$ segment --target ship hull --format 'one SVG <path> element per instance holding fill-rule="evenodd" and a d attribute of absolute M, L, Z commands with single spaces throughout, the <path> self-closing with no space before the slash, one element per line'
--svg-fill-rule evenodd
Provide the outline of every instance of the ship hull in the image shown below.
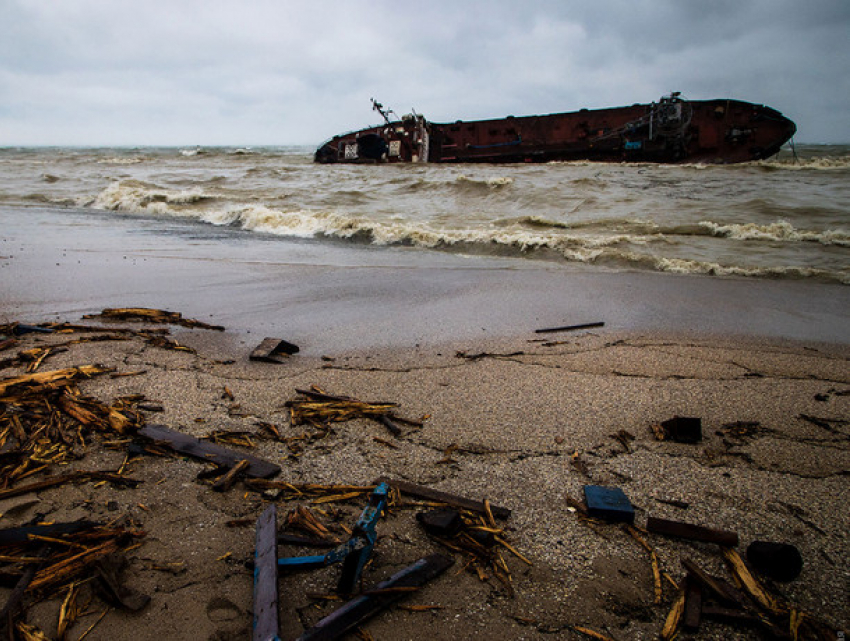
<path fill-rule="evenodd" d="M 796 132 L 795 124 L 779 112 L 766 106 L 735 100 L 686 101 L 675 94 L 656 103 L 554 114 L 447 123 L 429 122 L 417 115 L 334 137 L 320 146 L 315 155 L 316 163 L 384 163 L 409 162 L 454 163 L 502 163 L 575 161 L 682 163 L 737 163 L 763 159 L 774 155 Z"/>

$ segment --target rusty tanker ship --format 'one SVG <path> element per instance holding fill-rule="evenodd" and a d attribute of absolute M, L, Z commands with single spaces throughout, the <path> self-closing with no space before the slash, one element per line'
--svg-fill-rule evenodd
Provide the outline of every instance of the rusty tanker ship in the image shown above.
<path fill-rule="evenodd" d="M 383 116 L 384 124 L 336 136 L 322 144 L 314 154 L 317 163 L 509 163 L 571 161 L 680 163 L 737 163 L 764 159 L 774 155 L 796 132 L 796 124 L 771 107 L 732 99 L 690 101 L 674 93 L 649 104 L 541 115 L 446 123 L 429 122 L 421 114 L 411 113 L 400 118 L 373 100 L 373 108 Z"/>

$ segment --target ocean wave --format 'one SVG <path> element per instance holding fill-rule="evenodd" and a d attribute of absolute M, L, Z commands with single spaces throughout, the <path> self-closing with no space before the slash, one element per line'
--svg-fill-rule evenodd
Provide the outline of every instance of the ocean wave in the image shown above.
<path fill-rule="evenodd" d="M 841 170 L 850 168 L 850 156 L 846 155 L 825 155 L 823 156 L 818 156 L 798 158 L 788 157 L 776 157 L 761 161 L 754 162 L 749 164 L 768 170 L 778 169 L 789 170 Z"/>
<path fill-rule="evenodd" d="M 709 221 L 702 221 L 698 224 L 715 236 L 729 238 L 736 240 L 750 240 L 784 242 L 817 242 L 824 245 L 836 245 L 850 248 L 850 232 L 838 229 L 820 231 L 796 229 L 789 221 L 778 221 L 765 225 L 759 225 L 754 223 L 734 224 L 722 224 Z"/>
<path fill-rule="evenodd" d="M 169 215 L 180 215 L 180 211 L 172 205 L 188 205 L 213 199 L 214 197 L 204 193 L 198 188 L 180 191 L 169 190 L 138 181 L 117 181 L 112 183 L 98 194 L 93 200 L 85 198 L 79 205 L 95 209 L 139 213 Z"/>

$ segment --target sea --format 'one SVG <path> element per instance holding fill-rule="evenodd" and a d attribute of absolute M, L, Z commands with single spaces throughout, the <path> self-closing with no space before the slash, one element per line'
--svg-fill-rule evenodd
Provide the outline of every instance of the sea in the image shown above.
<path fill-rule="evenodd" d="M 495 165 L 315 165 L 312 147 L 268 147 L 0 148 L 0 208 L 13 208 L 18 216 L 47 208 L 57 216 L 72 215 L 95 228 L 116 219 L 152 226 L 189 225 L 197 236 L 264 239 L 381 248 L 555 263 L 595 270 L 665 272 L 709 275 L 716 278 L 791 279 L 850 285 L 850 145 L 796 145 L 765 161 L 731 165 L 672 165 L 571 162 Z"/>

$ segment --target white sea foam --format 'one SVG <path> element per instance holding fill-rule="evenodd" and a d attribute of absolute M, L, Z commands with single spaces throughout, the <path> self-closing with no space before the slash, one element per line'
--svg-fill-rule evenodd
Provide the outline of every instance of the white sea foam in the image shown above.
<path fill-rule="evenodd" d="M 721 224 L 703 220 L 699 224 L 710 231 L 715 236 L 730 238 L 737 240 L 750 240 L 788 242 L 817 242 L 826 245 L 850 246 L 850 232 L 838 229 L 821 231 L 805 230 L 796 229 L 789 221 L 780 220 L 767 225 L 760 225 L 755 223 L 733 224 Z"/>

